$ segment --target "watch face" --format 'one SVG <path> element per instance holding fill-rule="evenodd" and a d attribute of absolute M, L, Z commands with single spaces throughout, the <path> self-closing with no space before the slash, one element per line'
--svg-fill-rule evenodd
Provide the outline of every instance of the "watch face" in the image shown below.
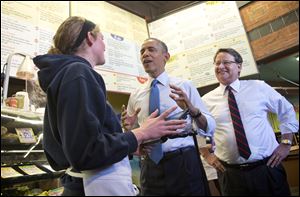
<path fill-rule="evenodd" d="M 287 139 L 284 139 L 282 140 L 281 141 L 282 144 L 292 145 L 292 142 L 291 141 Z"/>

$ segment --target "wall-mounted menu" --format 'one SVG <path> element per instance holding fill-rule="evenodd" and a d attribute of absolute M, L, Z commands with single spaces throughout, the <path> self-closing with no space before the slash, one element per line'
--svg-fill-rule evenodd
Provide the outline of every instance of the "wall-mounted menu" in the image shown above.
<path fill-rule="evenodd" d="M 50 47 L 52 42 L 52 38 L 58 27 L 69 15 L 69 2 L 67 1 L 54 2 L 48 1 L 35 2 L 15 1 L 1 1 L 1 71 L 6 62 L 8 55 L 16 52 L 30 54 L 28 55 L 34 56 L 46 53 Z M 16 76 L 16 72 L 19 65 L 24 58 L 16 56 L 12 59 L 12 64 L 10 72 L 10 76 Z"/>
<path fill-rule="evenodd" d="M 99 25 L 100 29 L 104 36 L 104 40 L 106 47 L 105 55 L 106 63 L 95 67 L 96 71 L 101 74 L 105 81 L 107 90 L 112 91 L 129 93 L 136 89 L 141 84 L 147 80 L 147 76 L 140 61 L 139 56 L 140 45 L 148 36 L 146 23 L 144 19 L 119 8 L 108 3 L 99 1 L 89 2 L 71 1 L 71 15 L 77 15 L 82 16 L 94 22 Z"/>
<path fill-rule="evenodd" d="M 15 52 L 27 53 L 33 56 L 46 53 L 52 42 L 52 38 L 58 27 L 70 14 L 84 17 L 98 24 L 103 34 L 106 47 L 105 58 L 106 64 L 95 68 L 104 78 L 108 91 L 130 93 L 147 80 L 147 76 L 139 59 L 140 44 L 148 37 L 147 25 L 144 19 L 103 1 L 71 1 L 49 2 L 1 1 L 1 70 L 7 60 L 8 55 Z M 257 69 L 238 10 L 235 2 L 208 1 L 162 18 L 148 24 L 150 37 L 156 37 L 166 42 L 171 54 L 171 58 L 166 67 L 170 75 L 192 80 L 196 87 L 206 86 L 217 82 L 214 75 L 213 57 L 217 49 L 221 47 L 231 47 L 236 49 L 242 54 L 244 61 L 241 76 L 245 76 L 257 73 Z M 13 61 L 10 75 L 14 77 L 18 66 L 22 61 L 22 57 L 15 57 Z"/>
<path fill-rule="evenodd" d="M 241 76 L 245 76 L 257 73 L 256 63 L 253 57 L 246 33 L 244 29 L 236 2 L 232 1 L 208 1 L 194 6 L 155 21 L 148 24 L 150 37 L 156 37 L 162 40 L 168 45 L 171 56 L 170 60 L 167 64 L 166 69 L 171 75 L 191 80 L 197 88 L 212 84 L 217 83 L 214 72 L 213 58 L 216 51 L 220 48 L 230 47 L 236 49 L 242 56 L 244 60 Z"/>

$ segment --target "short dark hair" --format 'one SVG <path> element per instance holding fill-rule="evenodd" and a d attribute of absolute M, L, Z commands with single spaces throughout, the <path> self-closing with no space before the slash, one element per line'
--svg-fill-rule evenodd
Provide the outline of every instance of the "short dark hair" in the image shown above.
<path fill-rule="evenodd" d="M 243 63 L 243 60 L 240 54 L 235 50 L 231 48 L 220 48 L 216 53 L 213 60 L 214 60 L 215 63 L 215 60 L 218 54 L 222 52 L 228 53 L 234 57 L 235 61 L 236 62 L 240 64 Z"/>
<path fill-rule="evenodd" d="M 154 40 L 158 42 L 161 46 L 164 52 L 168 52 L 168 48 L 166 44 L 162 41 L 156 38 L 150 38 L 152 37 L 148 38 L 144 41 L 153 40 Z"/>

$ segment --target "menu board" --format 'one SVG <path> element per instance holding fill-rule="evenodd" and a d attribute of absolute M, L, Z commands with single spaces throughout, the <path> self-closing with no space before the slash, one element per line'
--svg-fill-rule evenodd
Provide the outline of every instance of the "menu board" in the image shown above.
<path fill-rule="evenodd" d="M 213 56 L 219 47 L 232 47 L 240 52 L 244 60 L 241 76 L 251 75 L 258 72 L 235 1 L 207 1 L 152 22 L 147 25 L 144 19 L 118 7 L 103 1 L 60 1 L 56 2 L 46 1 L 36 2 L 14 1 L 1 1 L 1 70 L 7 60 L 8 55 L 17 52 L 24 53 L 34 56 L 46 53 L 51 46 L 52 38 L 60 24 L 71 15 L 81 16 L 98 24 L 103 35 L 106 48 L 105 55 L 106 63 L 95 67 L 96 71 L 103 76 L 108 91 L 130 93 L 147 81 L 148 77 L 140 61 L 139 53 L 142 42 L 149 37 L 148 30 L 151 37 L 156 37 L 164 41 L 168 46 L 171 56 L 166 67 L 167 72 L 171 75 L 191 80 L 197 88 L 218 82 L 214 76 Z M 16 71 L 23 58 L 15 56 L 12 60 L 10 76 L 16 76 Z"/>
<path fill-rule="evenodd" d="M 18 52 L 27 54 L 33 56 L 46 53 L 50 47 L 52 42 L 52 38 L 58 27 L 69 15 L 69 1 L 63 1 L 55 2 L 47 1 L 42 1 L 40 2 L 36 1 L 32 2 L 28 1 L 1 1 L 1 71 L 6 62 L 8 55 Z M 16 76 L 16 72 L 23 59 L 23 57 L 15 55 L 12 60 L 12 64 L 10 70 L 10 76 Z"/>
<path fill-rule="evenodd" d="M 52 1 L 33 2 L 11 1 L 1 1 L 1 70 L 7 60 L 8 55 L 16 52 L 28 54 L 34 56 L 47 53 L 52 43 L 52 39 L 58 27 L 64 20 L 70 16 L 70 7 L 72 16 L 76 15 L 84 17 L 98 24 L 104 36 L 104 41 L 106 45 L 106 53 L 105 51 L 106 64 L 97 66 L 96 71 L 102 75 L 106 83 L 107 90 L 119 92 L 130 93 L 147 80 L 147 76 L 139 59 L 139 52 L 140 44 L 148 37 L 147 26 L 144 19 L 119 8 L 106 2 L 96 1 L 98 2 L 87 1 L 75 2 L 71 1 L 50 2 Z M 12 65 L 10 71 L 10 76 L 16 76 L 16 72 L 24 57 L 15 55 L 12 59 Z"/>
<path fill-rule="evenodd" d="M 106 48 L 105 54 L 106 64 L 96 66 L 95 69 L 104 79 L 107 90 L 111 91 L 127 93 L 131 92 L 147 81 L 147 76 L 140 61 L 139 54 L 141 44 L 148 36 L 146 23 L 144 19 L 124 10 L 105 2 L 97 1 L 94 2 L 90 1 L 79 2 L 81 1 L 71 1 L 71 15 L 77 15 L 82 16 L 98 24 L 103 35 Z"/>
<path fill-rule="evenodd" d="M 9 178 L 13 177 L 24 176 L 18 172 L 11 167 L 1 167 L 1 178 Z"/>
<path fill-rule="evenodd" d="M 167 72 L 171 75 L 186 79 L 191 80 L 196 87 L 201 87 L 213 84 L 217 82 L 214 72 L 213 58 L 216 52 L 220 48 L 226 48 L 228 47 L 236 49 L 242 56 L 244 61 L 241 76 L 245 76 L 258 73 L 256 65 L 239 12 L 238 8 L 235 1 L 207 1 L 152 22 L 148 24 L 150 37 L 155 37 L 165 42 L 168 46 L 171 57 L 166 66 Z"/>

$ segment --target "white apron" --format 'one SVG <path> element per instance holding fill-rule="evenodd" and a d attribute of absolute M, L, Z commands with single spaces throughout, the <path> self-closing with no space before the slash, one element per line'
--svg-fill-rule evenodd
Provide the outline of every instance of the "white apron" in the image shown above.
<path fill-rule="evenodd" d="M 132 178 L 130 162 L 127 156 L 124 159 L 108 167 L 92 170 L 82 171 L 79 176 L 78 173 L 74 174 L 67 170 L 66 174 L 67 173 L 72 176 L 79 177 L 83 177 L 83 182 L 85 194 L 87 196 L 136 196 L 136 191 L 132 182 Z"/>

